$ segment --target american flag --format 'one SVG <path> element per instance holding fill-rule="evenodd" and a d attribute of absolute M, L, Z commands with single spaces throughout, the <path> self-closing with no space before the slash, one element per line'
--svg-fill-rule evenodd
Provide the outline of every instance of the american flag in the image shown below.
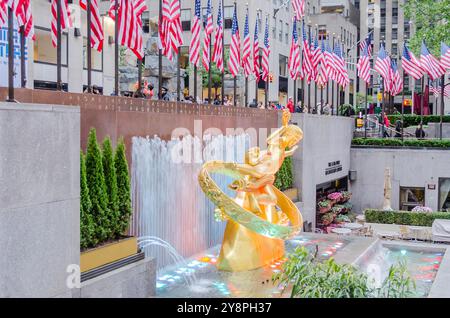
<path fill-rule="evenodd" d="M 442 88 L 440 84 L 438 83 L 430 85 L 430 91 L 435 95 L 433 96 L 438 97 L 440 96 L 442 92 Z M 450 86 L 448 85 L 444 87 L 444 97 L 450 98 Z"/>
<path fill-rule="evenodd" d="M 305 0 L 292 0 L 292 4 L 297 20 L 299 20 L 300 21 L 305 14 Z"/>
<path fill-rule="evenodd" d="M 321 61 L 322 57 L 322 52 L 320 47 L 319 44 L 317 34 L 314 40 L 314 47 L 312 51 L 312 55 L 313 71 L 313 78 L 317 83 L 318 75 L 318 67 Z"/>
<path fill-rule="evenodd" d="M 357 65 L 358 75 L 358 76 L 362 79 L 368 84 L 369 84 L 371 79 L 370 70 L 370 59 L 368 51 L 368 46 L 365 46 L 360 56 L 360 58 Z"/>
<path fill-rule="evenodd" d="M 317 82 L 319 86 L 323 88 L 326 84 L 328 81 L 329 76 L 328 73 L 328 67 L 326 63 L 325 54 L 326 51 L 324 41 L 322 36 L 321 46 L 320 49 L 321 55 L 320 62 L 318 66 L 318 77 Z"/>
<path fill-rule="evenodd" d="M 163 8 L 162 16 L 162 20 L 159 24 L 159 44 L 163 54 L 172 62 L 174 55 L 178 54 L 179 47 L 184 44 L 183 43 L 181 23 L 181 13 L 180 0 L 163 0 L 162 10 Z"/>
<path fill-rule="evenodd" d="M 223 24 L 222 3 L 222 1 L 219 2 L 219 7 L 217 20 L 217 24 L 215 34 L 215 40 L 213 58 L 213 62 L 215 62 L 218 69 L 223 73 L 224 71 L 223 50 L 223 39 L 224 33 Z"/>
<path fill-rule="evenodd" d="M 228 65 L 229 70 L 233 77 L 237 76 L 239 72 L 240 63 L 241 59 L 240 40 L 239 25 L 238 27 L 237 9 L 235 5 L 232 24 L 232 33 L 231 38 L 230 53 Z"/>
<path fill-rule="evenodd" d="M 337 72 L 336 76 L 336 80 L 338 84 L 345 88 L 349 82 L 349 77 L 348 72 L 346 67 L 346 63 L 342 54 L 342 50 L 340 45 L 338 42 L 335 47 L 334 56 L 335 64 L 335 68 Z"/>
<path fill-rule="evenodd" d="M 445 70 L 441 65 L 437 59 L 431 54 L 426 46 L 425 42 L 423 41 L 422 43 L 420 61 L 422 67 L 432 80 L 434 80 L 445 74 Z"/>
<path fill-rule="evenodd" d="M 249 11 L 247 7 L 247 12 L 245 20 L 244 32 L 243 51 L 242 61 L 242 65 L 244 69 L 244 74 L 247 79 L 252 73 L 252 65 L 251 61 L 252 51 L 251 40 L 249 28 Z"/>
<path fill-rule="evenodd" d="M 91 6 L 90 4 L 91 10 L 91 47 L 95 49 L 100 52 L 102 51 L 103 45 L 104 34 L 103 33 L 103 28 L 98 4 L 98 0 L 91 0 Z M 80 7 L 85 10 L 87 10 L 87 0 L 80 0 Z"/>
<path fill-rule="evenodd" d="M 410 76 L 417 80 L 423 77 L 423 70 L 420 62 L 408 48 L 405 42 L 402 57 L 402 68 L 406 74 L 407 73 Z"/>
<path fill-rule="evenodd" d="M 313 66 L 311 49 L 310 38 L 307 37 L 305 25 L 304 21 L 303 20 L 302 32 L 303 40 L 302 51 L 303 55 L 302 66 L 302 72 L 305 78 L 306 76 L 309 84 L 310 83 L 312 76 L 313 70 Z"/>
<path fill-rule="evenodd" d="M 24 36 L 32 38 L 33 40 L 35 39 L 34 32 L 34 28 L 32 12 L 30 2 L 30 0 L 0 0 L 0 26 L 7 24 L 8 16 L 8 7 L 12 8 L 13 12 L 17 19 L 19 27 L 24 27 Z"/>
<path fill-rule="evenodd" d="M 441 55 L 440 62 L 442 67 L 448 70 L 450 70 L 450 47 L 449 47 L 444 43 L 442 41 L 441 46 Z"/>
<path fill-rule="evenodd" d="M 266 21 L 264 39 L 264 43 L 262 59 L 262 80 L 266 82 L 268 81 L 269 75 L 269 60 L 271 49 L 270 50 L 269 35 L 269 26 L 268 17 L 266 17 Z"/>
<path fill-rule="evenodd" d="M 51 26 L 51 30 L 52 44 L 55 48 L 57 45 L 57 1 L 59 1 L 61 10 L 60 13 L 61 32 L 65 31 L 72 27 L 72 23 L 70 11 L 68 5 L 68 0 L 52 0 L 51 13 L 52 13 Z"/>
<path fill-rule="evenodd" d="M 255 76 L 256 80 L 256 82 L 259 82 L 260 78 L 260 55 L 259 50 L 260 52 L 259 43 L 259 22 L 258 24 L 259 19 L 259 15 L 257 15 L 256 19 L 254 35 L 253 48 L 253 72 Z"/>
<path fill-rule="evenodd" d="M 324 54 L 324 58 L 327 68 L 328 75 L 330 80 L 336 80 L 336 70 L 334 60 L 333 53 L 330 46 L 329 39 L 327 39 L 326 49 L 325 50 Z"/>
<path fill-rule="evenodd" d="M 200 41 L 201 19 L 201 0 L 195 0 L 195 9 L 192 27 L 191 28 L 192 37 L 190 46 L 189 51 L 189 61 L 196 66 L 199 66 L 200 54 Z"/>
<path fill-rule="evenodd" d="M 361 41 L 359 47 L 360 45 L 360 49 L 361 55 L 363 51 L 364 53 L 365 48 L 367 48 L 367 53 L 370 60 L 370 58 L 372 54 L 372 46 L 373 34 L 372 32 L 367 35 L 367 37 L 363 40 L 365 41 Z"/>
<path fill-rule="evenodd" d="M 396 60 L 393 59 L 391 62 L 390 72 L 389 81 L 389 91 L 392 96 L 395 96 L 402 92 L 403 88 L 403 80 L 398 69 Z"/>
<path fill-rule="evenodd" d="M 5 0 L 0 0 L 0 27 L 3 27 L 1 26 L 6 25 L 8 19 L 8 15 L 7 4 Z"/>
<path fill-rule="evenodd" d="M 298 18 L 294 17 L 293 22 L 293 26 L 292 39 L 289 59 L 288 63 L 288 67 L 290 72 L 290 75 L 293 80 L 297 80 L 300 74 L 300 50 L 298 37 L 297 24 L 297 19 Z"/>
<path fill-rule="evenodd" d="M 207 8 L 205 28 L 205 32 L 203 44 L 203 48 L 202 63 L 206 71 L 209 71 L 210 57 L 210 44 L 211 39 L 210 37 L 214 30 L 213 23 L 212 11 L 211 4 L 211 0 L 208 0 L 207 4 Z"/>
<path fill-rule="evenodd" d="M 391 63 L 390 58 L 387 54 L 386 52 L 383 44 L 381 44 L 377 59 L 374 68 L 385 80 L 389 78 Z"/>

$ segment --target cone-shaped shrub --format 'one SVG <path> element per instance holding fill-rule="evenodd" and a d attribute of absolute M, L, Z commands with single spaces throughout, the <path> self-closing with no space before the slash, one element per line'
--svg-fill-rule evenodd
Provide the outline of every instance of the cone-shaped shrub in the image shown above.
<path fill-rule="evenodd" d="M 82 151 L 80 151 L 80 247 L 83 249 L 94 246 L 97 242 L 95 238 L 95 228 L 91 213 L 92 205 L 90 200 L 88 186 L 87 187 L 86 170 L 85 159 Z"/>
<path fill-rule="evenodd" d="M 126 151 L 124 142 L 122 138 L 121 138 L 118 143 L 116 150 L 115 157 L 115 164 L 117 177 L 118 195 L 119 207 L 120 215 L 119 226 L 117 227 L 118 231 L 115 235 L 123 235 L 127 229 L 129 224 L 132 211 L 131 203 L 130 184 L 130 180 L 127 161 L 126 156 Z"/>
<path fill-rule="evenodd" d="M 89 194 L 92 205 L 92 215 L 94 219 L 95 227 L 95 235 L 98 241 L 101 242 L 105 241 L 109 237 L 108 206 L 108 200 L 104 176 L 101 152 L 97 142 L 96 131 L 93 127 L 89 133 L 86 160 L 86 171 Z"/>
<path fill-rule="evenodd" d="M 114 156 L 113 149 L 111 144 L 111 140 L 108 135 L 108 137 L 104 139 L 102 147 L 103 159 L 103 168 L 108 200 L 108 218 L 110 226 L 109 233 L 111 239 L 115 238 L 119 230 L 118 227 L 120 222 L 119 215 L 118 192 L 116 170 L 114 160 Z"/>

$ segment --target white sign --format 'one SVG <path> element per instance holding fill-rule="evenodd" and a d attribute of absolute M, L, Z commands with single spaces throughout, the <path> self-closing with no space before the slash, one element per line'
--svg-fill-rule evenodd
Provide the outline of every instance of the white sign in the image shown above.
<path fill-rule="evenodd" d="M 9 55 L 8 40 L 8 31 L 7 27 L 1 27 L 0 32 L 0 87 L 8 87 L 8 59 Z M 21 57 L 20 46 L 20 35 L 18 31 L 17 25 L 15 22 L 14 31 L 14 50 L 13 48 L 14 56 L 14 87 L 21 87 L 21 65 L 20 61 Z M 29 60 L 28 59 L 28 42 L 26 38 L 25 43 L 25 61 Z M 28 65 L 25 63 L 25 67 Z M 26 69 L 25 72 L 26 75 Z"/>

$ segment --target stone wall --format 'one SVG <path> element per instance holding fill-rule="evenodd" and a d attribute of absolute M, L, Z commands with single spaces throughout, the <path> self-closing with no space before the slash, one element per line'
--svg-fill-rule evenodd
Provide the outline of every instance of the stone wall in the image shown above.
<path fill-rule="evenodd" d="M 0 248 L 1 252 L 0 263 L 0 297 L 71 297 L 71 290 L 66 287 L 67 266 L 71 264 L 79 264 L 80 251 L 79 246 L 79 202 L 80 198 L 79 173 L 80 125 L 80 107 L 4 103 L 0 101 Z"/>
<path fill-rule="evenodd" d="M 351 170 L 356 171 L 357 175 L 356 181 L 351 182 L 351 190 L 354 194 L 352 200 L 355 211 L 360 212 L 367 208 L 373 208 L 377 209 L 382 207 L 384 196 L 384 176 L 385 170 L 388 166 L 391 171 L 392 195 L 392 209 L 400 209 L 400 187 L 425 187 L 425 205 L 436 211 L 438 209 L 439 185 L 439 178 L 450 178 L 450 151 L 446 150 L 418 149 L 394 149 L 372 148 L 357 148 L 355 147 L 351 149 Z M 429 189 L 428 184 L 433 189 Z"/>

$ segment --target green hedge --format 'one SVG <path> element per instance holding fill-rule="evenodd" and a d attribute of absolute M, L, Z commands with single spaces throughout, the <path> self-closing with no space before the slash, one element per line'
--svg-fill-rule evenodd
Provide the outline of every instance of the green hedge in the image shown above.
<path fill-rule="evenodd" d="M 290 157 L 286 157 L 284 161 L 278 172 L 276 174 L 276 178 L 274 184 L 275 187 L 282 191 L 292 188 L 294 180 L 293 173 L 293 165 L 292 158 Z"/>
<path fill-rule="evenodd" d="M 437 219 L 450 219 L 450 213 L 446 212 L 436 212 L 428 213 L 420 212 L 398 211 L 385 211 L 379 210 L 367 209 L 364 213 L 366 222 L 370 223 L 391 224 L 403 225 L 420 226 L 424 226 L 431 227 L 434 220 Z"/>
<path fill-rule="evenodd" d="M 405 115 L 404 118 L 404 128 L 411 126 L 417 126 L 419 125 L 421 120 L 421 116 L 415 115 Z M 436 115 L 430 115 L 428 116 L 423 116 L 423 124 L 426 125 L 429 123 L 439 123 L 440 121 L 440 116 Z M 402 116 L 400 115 L 388 115 L 389 121 L 390 119 L 391 124 L 395 124 L 396 121 L 399 120 L 401 121 Z M 443 117 L 443 122 L 450 123 L 450 115 L 446 115 L 444 116 Z"/>
<path fill-rule="evenodd" d="M 81 249 L 91 248 L 99 245 L 105 242 L 119 238 L 124 234 L 129 224 L 131 213 L 130 179 L 128 169 L 128 165 L 125 154 L 125 147 L 122 137 L 114 153 L 109 137 L 106 137 L 101 150 L 98 143 L 95 129 L 91 129 L 89 136 L 87 151 L 86 156 L 81 151 L 80 158 L 80 237 L 80 245 Z"/>
<path fill-rule="evenodd" d="M 403 142 L 401 139 L 381 138 L 354 138 L 352 141 L 352 145 L 363 146 L 383 146 L 406 147 L 413 147 L 444 148 L 450 148 L 450 140 L 448 139 L 438 140 L 440 139 L 429 139 L 425 140 L 411 139 L 405 139 Z"/>

